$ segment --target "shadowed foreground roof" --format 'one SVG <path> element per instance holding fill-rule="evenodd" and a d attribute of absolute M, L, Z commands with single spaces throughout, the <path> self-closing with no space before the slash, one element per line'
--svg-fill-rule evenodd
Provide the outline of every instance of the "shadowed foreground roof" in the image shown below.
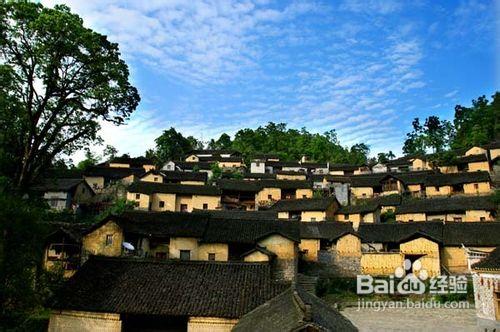
<path fill-rule="evenodd" d="M 91 257 L 83 266 L 63 287 L 53 300 L 52 308 L 57 309 L 115 313 L 155 315 L 238 318 L 285 290 L 287 285 L 272 281 L 270 265 L 261 263 L 195 262 L 191 261 L 141 261 L 129 259 Z"/>
<path fill-rule="evenodd" d="M 399 206 L 397 207 L 395 212 L 396 214 L 409 213 L 433 213 L 452 212 L 470 210 L 481 210 L 492 211 L 496 210 L 496 206 L 491 196 L 458 196 L 454 197 L 439 198 L 423 199 L 413 199 L 405 201 Z"/>
<path fill-rule="evenodd" d="M 315 296 L 306 292 L 300 288 L 291 288 L 267 302 L 242 317 L 238 323 L 234 326 L 233 331 L 239 332 L 250 331 L 292 331 L 305 330 L 309 327 L 318 329 L 322 331 L 357 331 L 357 328 L 346 318 L 333 308 Z"/>
<path fill-rule="evenodd" d="M 218 188 L 214 186 L 206 185 L 189 185 L 173 183 L 163 183 L 151 182 L 139 181 L 133 183 L 128 187 L 128 191 L 132 193 L 152 194 L 157 193 L 167 193 L 183 195 L 194 195 L 215 196 L 219 196 L 220 192 Z"/>

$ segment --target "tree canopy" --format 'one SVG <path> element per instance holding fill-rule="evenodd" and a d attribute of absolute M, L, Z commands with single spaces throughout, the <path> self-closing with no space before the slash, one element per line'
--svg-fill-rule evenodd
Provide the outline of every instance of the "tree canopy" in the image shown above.
<path fill-rule="evenodd" d="M 120 57 L 117 44 L 109 42 L 105 36 L 84 27 L 82 19 L 73 13 L 65 6 L 55 6 L 53 10 L 34 3 L 11 2 L 0 4 L 0 136 L 0 173 L 13 179 L 14 186 L 21 189 L 26 187 L 51 164 L 55 157 L 61 154 L 70 154 L 92 142 L 99 142 L 99 121 L 108 121 L 118 125 L 123 123 L 136 108 L 140 99 L 137 89 L 130 84 L 128 67 Z"/>
<path fill-rule="evenodd" d="M 473 146 L 483 145 L 500 138 L 500 92 L 496 92 L 492 97 L 491 103 L 484 95 L 472 101 L 472 107 L 467 107 L 459 105 L 455 106 L 455 112 L 453 121 L 441 120 L 436 116 L 429 116 L 422 125 L 417 117 L 412 123 L 413 128 L 412 132 L 407 133 L 407 138 L 404 143 L 403 150 L 404 154 L 425 154 L 428 149 L 432 149 L 436 153 L 443 153 L 446 149 L 460 150 L 467 149 Z"/>

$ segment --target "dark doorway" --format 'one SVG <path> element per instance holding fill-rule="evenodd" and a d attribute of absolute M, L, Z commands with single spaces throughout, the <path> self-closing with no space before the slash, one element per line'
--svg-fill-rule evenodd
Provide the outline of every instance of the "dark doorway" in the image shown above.
<path fill-rule="evenodd" d="M 187 327 L 188 317 L 159 316 L 145 315 L 128 315 L 122 314 L 121 318 L 122 320 L 122 331 L 126 332 L 183 332 L 187 331 Z"/>

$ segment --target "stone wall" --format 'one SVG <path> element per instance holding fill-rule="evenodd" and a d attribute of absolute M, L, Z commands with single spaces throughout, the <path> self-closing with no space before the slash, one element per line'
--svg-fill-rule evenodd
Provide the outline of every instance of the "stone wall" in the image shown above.
<path fill-rule="evenodd" d="M 476 313 L 478 318 L 495 321 L 496 320 L 495 305 L 495 292 L 500 292 L 500 274 L 485 273 L 479 272 L 481 273 L 473 273 L 474 296 L 475 300 Z"/>

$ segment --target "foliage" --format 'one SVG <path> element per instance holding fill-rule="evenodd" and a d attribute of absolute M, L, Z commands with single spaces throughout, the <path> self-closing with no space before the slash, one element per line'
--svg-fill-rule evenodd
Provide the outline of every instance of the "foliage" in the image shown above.
<path fill-rule="evenodd" d="M 107 209 L 97 216 L 97 221 L 105 220 L 108 216 L 113 215 L 119 215 L 123 213 L 124 212 L 132 210 L 137 206 L 137 203 L 133 201 L 126 200 L 125 198 L 119 198 L 109 207 Z"/>
<path fill-rule="evenodd" d="M 431 116 L 426 118 L 425 123 L 421 126 L 419 118 L 415 118 L 412 123 L 413 131 L 407 134 L 407 138 L 404 143 L 403 150 L 404 154 L 425 154 L 427 149 L 431 149 L 435 152 L 440 152 L 445 150 L 454 136 L 454 129 L 452 124 L 446 120 L 441 120 L 436 116 Z"/>
<path fill-rule="evenodd" d="M 92 143 L 99 142 L 99 121 L 106 121 L 121 125 L 135 109 L 140 99 L 137 91 L 128 81 L 129 72 L 126 64 L 121 60 L 117 44 L 109 42 L 106 37 L 84 27 L 82 19 L 73 13 L 65 6 L 55 6 L 53 10 L 31 2 L 9 2 L 0 4 L 0 55 L 2 59 L 0 66 L 0 130 L 3 134 L 0 143 L 0 174 L 13 175 L 13 183 L 16 188 L 24 190 L 50 165 L 55 157 L 62 154 L 68 155 Z"/>
<path fill-rule="evenodd" d="M 105 149 L 103 151 L 103 158 L 107 158 L 105 159 L 110 160 L 114 158 L 115 158 L 118 152 L 116 148 L 111 145 L 106 145 Z"/>
<path fill-rule="evenodd" d="M 191 151 L 198 148 L 203 144 L 192 136 L 185 137 L 179 132 L 177 132 L 173 127 L 168 130 L 166 130 L 155 140 L 156 146 L 154 153 L 155 158 L 158 162 L 161 165 L 170 160 L 182 160 L 183 157 Z"/>
<path fill-rule="evenodd" d="M 496 92 L 492 97 L 491 103 L 484 95 L 472 101 L 472 107 L 466 107 L 459 105 L 455 106 L 455 112 L 453 124 L 456 132 L 453 142 L 451 144 L 454 149 L 467 149 L 473 146 L 483 145 L 500 138 L 500 92 Z"/>
<path fill-rule="evenodd" d="M 39 291 L 44 288 L 38 281 L 37 276 L 41 273 L 40 264 L 43 252 L 42 248 L 43 241 L 48 231 L 47 226 L 42 221 L 44 213 L 44 205 L 2 192 L 0 196 L 0 235 L 0 311 L 0 320 L 4 326 L 15 326 L 24 319 L 38 306 L 42 304 L 44 293 Z"/>
<path fill-rule="evenodd" d="M 413 128 L 412 132 L 407 133 L 407 138 L 404 143 L 403 151 L 406 155 L 417 154 L 425 154 L 427 149 L 431 149 L 438 154 L 436 157 L 438 163 L 443 162 L 449 155 L 438 155 L 449 148 L 455 150 L 459 149 L 461 150 L 483 145 L 495 140 L 500 139 L 500 92 L 496 92 L 492 97 L 491 103 L 484 95 L 472 101 L 472 107 L 465 107 L 458 104 L 455 108 L 455 112 L 453 121 L 441 120 L 436 116 L 431 116 L 426 119 L 424 124 L 421 126 L 419 119 L 415 118 L 412 124 Z"/>
<path fill-rule="evenodd" d="M 391 209 L 381 214 L 380 218 L 382 223 L 392 223 L 396 222 L 396 217 L 395 212 Z"/>
<path fill-rule="evenodd" d="M 209 143 L 208 144 L 208 149 L 219 150 L 224 150 L 231 149 L 232 142 L 230 137 L 228 134 L 224 133 L 217 140 L 211 139 Z"/>
<path fill-rule="evenodd" d="M 387 153 L 383 153 L 385 152 L 379 153 L 377 154 L 377 158 L 376 162 L 379 163 L 385 164 L 386 162 L 395 158 L 394 152 L 390 151 Z"/>
<path fill-rule="evenodd" d="M 85 149 L 85 159 L 84 159 L 78 163 L 77 168 L 81 170 L 85 170 L 92 166 L 94 166 L 98 163 L 100 162 L 100 157 L 95 154 L 88 149 Z"/>
<path fill-rule="evenodd" d="M 215 163 L 211 165 L 211 170 L 212 174 L 209 180 L 209 184 L 215 183 L 218 180 L 222 177 L 222 172 L 223 174 L 222 168 L 221 168 Z"/>

